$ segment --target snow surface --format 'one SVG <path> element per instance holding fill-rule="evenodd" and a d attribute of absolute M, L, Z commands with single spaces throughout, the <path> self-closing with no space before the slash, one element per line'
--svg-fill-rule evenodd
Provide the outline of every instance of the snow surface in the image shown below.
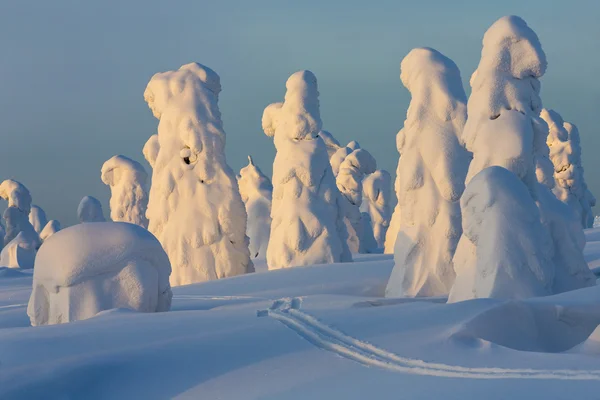
<path fill-rule="evenodd" d="M 475 298 L 521 299 L 551 294 L 555 270 L 553 262 L 547 255 L 552 246 L 550 235 L 546 228 L 542 225 L 537 207 L 524 183 L 514 174 L 501 167 L 494 166 L 485 169 L 474 177 L 468 185 L 460 201 L 462 216 L 463 233 L 453 258 L 456 275 L 449 297 L 449 302 L 457 302 Z"/>
<path fill-rule="evenodd" d="M 455 276 L 452 258 L 462 232 L 459 200 L 463 192 L 465 179 L 471 157 L 459 140 L 467 117 L 467 101 L 458 67 L 448 58 L 434 49 L 418 48 L 412 50 L 402 61 L 400 78 L 412 97 L 404 126 L 397 136 L 398 149 L 401 156 L 398 163 L 399 174 L 396 187 L 400 217 L 394 253 L 395 266 L 386 290 L 386 296 L 392 297 L 407 296 L 435 296 L 446 295 L 450 292 Z"/>
<path fill-rule="evenodd" d="M 371 228 L 371 232 L 377 248 L 383 249 L 387 230 L 389 226 L 392 214 L 391 205 L 391 175 L 385 170 L 377 170 L 371 174 L 367 175 L 362 182 L 363 188 L 363 197 L 362 208 L 369 216 Z"/>
<path fill-rule="evenodd" d="M 103 214 L 102 206 L 99 200 L 94 197 L 90 196 L 84 196 L 81 201 L 79 205 L 77 211 L 78 218 L 81 223 L 96 222 L 106 222 Z"/>
<path fill-rule="evenodd" d="M 111 190 L 110 209 L 111 219 L 116 222 L 126 222 L 139 225 L 145 228 L 148 228 L 148 221 L 145 215 L 148 202 L 148 193 L 146 188 L 147 182 L 147 174 L 142 165 L 136 161 L 121 155 L 115 155 L 104 163 L 101 170 L 101 178 L 104 183 L 109 186 Z"/>
<path fill-rule="evenodd" d="M 105 223 L 80 224 L 65 229 L 53 235 L 45 241 L 37 255 L 33 277 L 33 290 L 29 303 L 27 312 L 33 326 L 65 323 L 90 318 L 102 311 L 117 308 L 126 308 L 142 312 L 169 311 L 172 296 L 169 280 L 171 269 L 168 258 L 157 239 L 145 229 L 133 224 L 117 222 L 103 222 Z"/>
<path fill-rule="evenodd" d="M 274 137 L 274 142 L 277 152 L 273 167 L 273 198 L 271 214 L 272 219 L 270 240 L 267 251 L 267 262 L 269 269 L 274 269 L 353 260 L 346 241 L 348 233 L 344 224 L 341 208 L 342 197 L 337 188 L 324 141 L 319 135 L 322 124 L 320 119 L 317 80 L 313 73 L 305 70 L 294 73 L 286 82 L 285 102 L 268 105 L 264 111 L 262 121 L 263 130 L 267 136 Z"/>
<path fill-rule="evenodd" d="M 216 72 L 198 63 L 182 65 L 178 70 L 154 74 L 146 88 L 144 97 L 155 117 L 159 119 L 157 140 L 150 138 L 143 151 L 153 168 L 152 183 L 146 217 L 149 221 L 148 229 L 158 238 L 168 255 L 172 266 L 171 284 L 175 286 L 238 275 L 254 271 L 248 248 L 248 238 L 246 234 L 246 211 L 240 195 L 235 174 L 225 159 L 225 133 L 218 105 L 218 95 L 221 89 L 220 79 Z"/>
<path fill-rule="evenodd" d="M 248 217 L 247 224 L 247 235 L 249 238 L 249 248 L 251 257 L 265 259 L 270 236 L 271 222 L 271 208 L 273 187 L 271 181 L 254 163 L 251 156 L 248 156 L 248 165 L 240 170 L 238 178 L 238 183 L 242 199 L 245 205 Z"/>
<path fill-rule="evenodd" d="M 25 310 L 31 287 L 31 275 L 17 270 L 0 270 L 0 398 L 15 399 L 44 398 L 129 399 L 133 398 L 156 399 L 172 398 L 297 400 L 302 399 L 364 399 L 366 394 L 376 400 L 396 396 L 412 399 L 454 399 L 530 400 L 533 396 L 546 399 L 596 399 L 600 382 L 600 336 L 598 308 L 599 286 L 538 299 L 519 301 L 480 299 L 444 305 L 445 298 L 395 299 L 381 298 L 393 264 L 390 255 L 359 255 L 355 262 L 271 271 L 175 288 L 170 312 L 146 314 L 115 310 L 100 313 L 87 321 L 31 328 Z M 588 231 L 589 246 L 600 248 L 600 230 Z M 585 254 L 600 263 L 600 249 Z"/>

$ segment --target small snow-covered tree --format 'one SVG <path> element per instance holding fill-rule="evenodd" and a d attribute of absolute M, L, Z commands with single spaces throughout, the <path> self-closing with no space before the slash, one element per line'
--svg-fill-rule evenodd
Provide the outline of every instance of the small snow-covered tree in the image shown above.
<path fill-rule="evenodd" d="M 328 131 L 322 130 L 319 134 L 319 135 L 323 140 L 325 143 L 327 150 L 328 155 L 330 160 L 334 153 L 335 153 L 342 147 L 337 139 Z"/>
<path fill-rule="evenodd" d="M 147 228 L 149 223 L 145 216 L 148 200 L 148 195 L 146 187 L 147 178 L 147 174 L 142 165 L 136 161 L 121 155 L 116 155 L 105 162 L 102 167 L 101 174 L 101 179 L 106 185 L 110 186 L 111 192 L 110 207 L 111 215 L 111 219 L 116 222 L 126 222 L 135 224 Z"/>
<path fill-rule="evenodd" d="M 32 205 L 29 215 L 29 220 L 37 234 L 40 234 L 42 230 L 47 223 L 48 222 L 47 217 L 43 209 L 36 205 Z"/>
<path fill-rule="evenodd" d="M 39 236 L 32 225 L 29 221 L 29 215 L 31 208 L 31 195 L 27 188 L 19 182 L 10 179 L 3 181 L 0 185 L 0 197 L 8 202 L 8 206 L 4 212 L 3 216 L 6 228 L 4 239 L 4 247 L 0 255 L 0 263 L 2 266 L 26 268 L 32 268 L 36 252 L 41 244 Z"/>
<path fill-rule="evenodd" d="M 553 243 L 546 228 L 542 226 L 538 210 L 527 187 L 515 174 L 501 167 L 493 166 L 483 170 L 470 181 L 460 201 L 462 213 L 463 234 L 454 256 L 456 278 L 447 302 L 451 303 L 476 298 L 520 299 L 551 294 L 554 275 L 554 266 L 551 259 L 546 256 Z"/>
<path fill-rule="evenodd" d="M 539 78 L 544 74 L 547 64 L 545 55 L 537 36 L 520 17 L 508 16 L 500 19 L 493 24 L 484 35 L 482 52 L 480 62 L 470 81 L 472 90 L 468 103 L 468 118 L 462 136 L 466 146 L 473 154 L 466 181 L 468 183 L 477 173 L 492 165 L 502 166 L 515 174 L 526 184 L 535 200 L 537 183 L 534 156 L 537 147 L 546 145 L 547 126 L 539 116 L 541 106 Z"/>
<path fill-rule="evenodd" d="M 273 187 L 269 178 L 263 174 L 261 170 L 254 163 L 251 156 L 248 156 L 248 165 L 240 170 L 240 174 L 238 178 L 238 183 L 242 199 L 245 205 L 248 217 L 247 230 L 247 235 L 249 238 L 249 245 L 250 253 L 253 258 L 266 258 L 266 253 L 268 245 L 271 226 L 271 207 Z"/>
<path fill-rule="evenodd" d="M 401 155 L 398 166 L 400 173 L 398 181 L 398 201 L 402 211 L 398 237 L 396 241 L 394 255 L 395 265 L 386 289 L 386 297 L 408 296 L 435 296 L 448 294 L 454 280 L 452 257 L 461 234 L 461 223 L 459 199 L 464 189 L 464 183 L 470 157 L 460 142 L 459 137 L 466 120 L 466 98 L 458 67 L 449 59 L 437 51 L 429 48 L 418 48 L 411 51 L 403 60 L 401 66 L 401 80 L 411 94 L 412 98 L 403 128 L 398 134 L 399 151 Z"/>
<path fill-rule="evenodd" d="M 364 233 L 362 217 L 360 210 L 362 202 L 362 182 L 365 175 L 373 173 L 376 169 L 376 161 L 369 152 L 361 148 L 357 142 L 351 142 L 351 146 L 337 151 L 334 156 L 338 158 L 338 153 L 348 153 L 337 168 L 336 181 L 337 186 L 342 196 L 342 209 L 346 226 L 348 233 L 348 244 L 349 248 L 352 253 L 364 253 L 368 250 L 362 240 Z"/>
<path fill-rule="evenodd" d="M 274 269 L 315 264 L 351 261 L 351 255 L 346 242 L 347 234 L 340 207 L 342 198 L 337 188 L 324 141 L 319 136 L 322 123 L 320 118 L 317 81 L 313 73 L 309 71 L 299 71 L 290 76 L 286 83 L 286 93 L 284 102 L 271 104 L 264 110 L 262 122 L 264 133 L 273 138 L 277 152 L 273 167 L 273 198 L 271 215 L 272 219 L 270 240 L 267 252 L 267 262 L 269 269 Z"/>
<path fill-rule="evenodd" d="M 84 196 L 81 201 L 79 205 L 77 211 L 78 220 L 82 223 L 101 222 L 106 222 L 103 214 L 102 206 L 99 200 L 94 197 L 90 196 Z"/>
<path fill-rule="evenodd" d="M 59 221 L 55 220 L 50 220 L 45 226 L 41 232 L 40 235 L 40 239 L 43 241 L 47 240 L 48 238 L 57 232 L 60 231 L 61 227 Z"/>
<path fill-rule="evenodd" d="M 246 235 L 246 211 L 240 195 L 235 174 L 225 159 L 225 133 L 218 105 L 218 96 L 221 90 L 220 78 L 216 72 L 198 63 L 189 63 L 176 70 L 155 74 L 147 85 L 144 97 L 155 117 L 159 119 L 157 139 L 150 139 L 146 144 L 144 154 L 153 167 L 152 185 L 150 191 L 147 215 L 150 231 L 158 238 L 168 255 L 172 265 L 171 284 L 175 286 L 234 276 L 254 271 L 248 248 L 248 239 Z"/>
<path fill-rule="evenodd" d="M 392 211 L 391 208 L 391 175 L 385 170 L 378 170 L 363 179 L 363 207 L 370 217 L 372 231 L 377 248 L 383 249 L 386 233 L 390 223 Z"/>

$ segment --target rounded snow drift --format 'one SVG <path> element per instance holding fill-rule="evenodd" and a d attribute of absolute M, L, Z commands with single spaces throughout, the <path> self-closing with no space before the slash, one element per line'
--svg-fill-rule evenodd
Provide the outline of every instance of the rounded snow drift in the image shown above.
<path fill-rule="evenodd" d="M 90 318 L 101 311 L 116 308 L 127 308 L 141 312 L 152 312 L 169 311 L 172 295 L 169 279 L 171 268 L 167 255 L 158 241 L 150 232 L 136 225 L 119 222 L 100 222 L 92 224 L 79 224 L 57 232 L 45 241 L 37 254 L 33 278 L 33 290 L 29 301 L 28 312 L 32 325 L 57 324 Z"/>

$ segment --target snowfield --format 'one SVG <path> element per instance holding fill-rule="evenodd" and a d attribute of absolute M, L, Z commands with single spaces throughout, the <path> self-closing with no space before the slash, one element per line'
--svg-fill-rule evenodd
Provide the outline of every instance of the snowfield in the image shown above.
<path fill-rule="evenodd" d="M 88 320 L 54 326 L 30 327 L 26 311 L 32 283 L 32 271 L 0 268 L 0 399 L 62 398 L 159 399 L 171 398 L 212 399 L 360 399 L 369 398 L 452 399 L 598 399 L 600 395 L 600 285 L 549 297 L 518 301 L 479 299 L 445 305 L 445 298 L 398 299 L 382 297 L 393 266 L 392 255 L 356 255 L 355 262 L 262 272 L 174 288 L 171 312 L 144 314 L 122 309 L 105 311 Z M 600 229 L 587 230 L 586 258 L 592 268 L 600 265 Z"/>

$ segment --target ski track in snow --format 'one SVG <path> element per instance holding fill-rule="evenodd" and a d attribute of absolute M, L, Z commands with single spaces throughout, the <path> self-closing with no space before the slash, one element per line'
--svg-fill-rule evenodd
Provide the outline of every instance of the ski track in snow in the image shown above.
<path fill-rule="evenodd" d="M 302 298 L 286 298 L 275 301 L 269 309 L 256 312 L 258 317 L 268 316 L 279 321 L 318 348 L 332 352 L 342 357 L 355 361 L 368 367 L 382 368 L 390 371 L 411 374 L 453 378 L 480 379 L 538 379 L 579 380 L 600 380 L 600 370 L 551 370 L 474 367 L 473 368 L 429 362 L 422 360 L 402 357 L 373 345 L 351 337 L 320 321 L 314 317 L 300 310 Z"/>

